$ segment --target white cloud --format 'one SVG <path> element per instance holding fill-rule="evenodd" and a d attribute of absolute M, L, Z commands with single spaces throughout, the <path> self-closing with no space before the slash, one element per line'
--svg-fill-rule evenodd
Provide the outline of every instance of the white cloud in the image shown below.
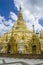
<path fill-rule="evenodd" d="M 0 16 L 0 35 L 2 35 L 6 32 L 10 30 L 14 24 L 14 23 L 17 19 L 17 15 L 15 13 L 11 12 L 10 13 L 9 20 L 7 20 L 3 17 L 5 16 Z"/>
<path fill-rule="evenodd" d="M 0 25 L 4 19 L 4 17 L 0 16 Z"/>
<path fill-rule="evenodd" d="M 11 19 L 16 20 L 17 20 L 17 15 L 15 13 L 11 12 L 10 11 L 10 15 Z"/>

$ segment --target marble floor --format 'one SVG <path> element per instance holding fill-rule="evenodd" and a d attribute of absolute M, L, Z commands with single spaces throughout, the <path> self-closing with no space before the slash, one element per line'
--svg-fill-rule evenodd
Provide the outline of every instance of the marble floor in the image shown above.
<path fill-rule="evenodd" d="M 12 58 L 0 57 L 0 65 L 43 65 L 43 59 L 21 59 L 23 58 L 20 59 L 16 58 Z"/>

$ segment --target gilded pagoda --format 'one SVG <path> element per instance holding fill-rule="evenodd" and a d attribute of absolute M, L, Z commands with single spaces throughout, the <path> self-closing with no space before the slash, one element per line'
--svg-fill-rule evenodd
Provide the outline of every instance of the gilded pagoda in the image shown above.
<path fill-rule="evenodd" d="M 19 12 L 17 21 L 15 22 L 13 27 L 12 27 L 11 31 L 6 34 L 5 35 L 3 39 L 4 39 L 2 43 L 3 45 L 2 51 L 0 52 L 12 54 L 18 54 L 16 53 L 21 54 L 41 54 L 41 46 L 40 41 L 34 30 L 34 25 L 33 27 L 33 31 L 30 31 L 27 27 L 25 23 L 21 12 L 21 7 Z"/>

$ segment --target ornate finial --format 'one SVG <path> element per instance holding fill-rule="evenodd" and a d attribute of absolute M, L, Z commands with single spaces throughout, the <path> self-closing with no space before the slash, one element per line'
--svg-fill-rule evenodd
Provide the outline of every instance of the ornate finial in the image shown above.
<path fill-rule="evenodd" d="M 14 25 L 12 28 L 12 34 L 11 34 L 13 37 L 14 29 Z"/>
<path fill-rule="evenodd" d="M 6 41 L 8 41 L 8 31 L 6 34 Z"/>
<path fill-rule="evenodd" d="M 33 25 L 33 33 L 34 31 L 34 23 Z"/>
<path fill-rule="evenodd" d="M 20 9 L 21 11 L 21 7 L 20 5 Z"/>
<path fill-rule="evenodd" d="M 42 30 L 41 28 L 40 34 L 40 38 L 42 38 Z"/>

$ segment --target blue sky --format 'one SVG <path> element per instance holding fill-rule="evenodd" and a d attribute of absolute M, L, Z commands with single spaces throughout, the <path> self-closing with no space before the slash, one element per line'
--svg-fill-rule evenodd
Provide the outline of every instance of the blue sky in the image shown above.
<path fill-rule="evenodd" d="M 14 23 L 17 18 L 18 14 L 18 10 L 14 3 L 14 0 L 0 0 L 0 28 L 1 26 L 0 31 L 0 35 L 3 34 L 11 29 Z"/>
<path fill-rule="evenodd" d="M 18 11 L 14 4 L 13 0 L 0 0 L 0 15 L 6 17 L 4 18 L 8 19 L 11 11 L 15 13 L 17 16 L 18 12 Z"/>
<path fill-rule="evenodd" d="M 23 18 L 24 19 L 26 24 L 30 31 L 31 29 L 32 31 L 32 26 L 34 23 L 35 31 L 39 30 L 37 31 L 41 31 L 41 28 L 43 31 L 43 0 L 0 0 L 0 28 L 1 26 L 0 31 L 0 35 L 3 34 L 11 29 L 14 24 L 14 23 L 17 19 L 19 8 L 21 4 Z M 25 6 L 24 7 L 24 5 L 25 5 Z"/>
<path fill-rule="evenodd" d="M 40 23 L 43 28 L 43 18 L 42 18 L 40 19 L 39 20 L 39 25 Z"/>

